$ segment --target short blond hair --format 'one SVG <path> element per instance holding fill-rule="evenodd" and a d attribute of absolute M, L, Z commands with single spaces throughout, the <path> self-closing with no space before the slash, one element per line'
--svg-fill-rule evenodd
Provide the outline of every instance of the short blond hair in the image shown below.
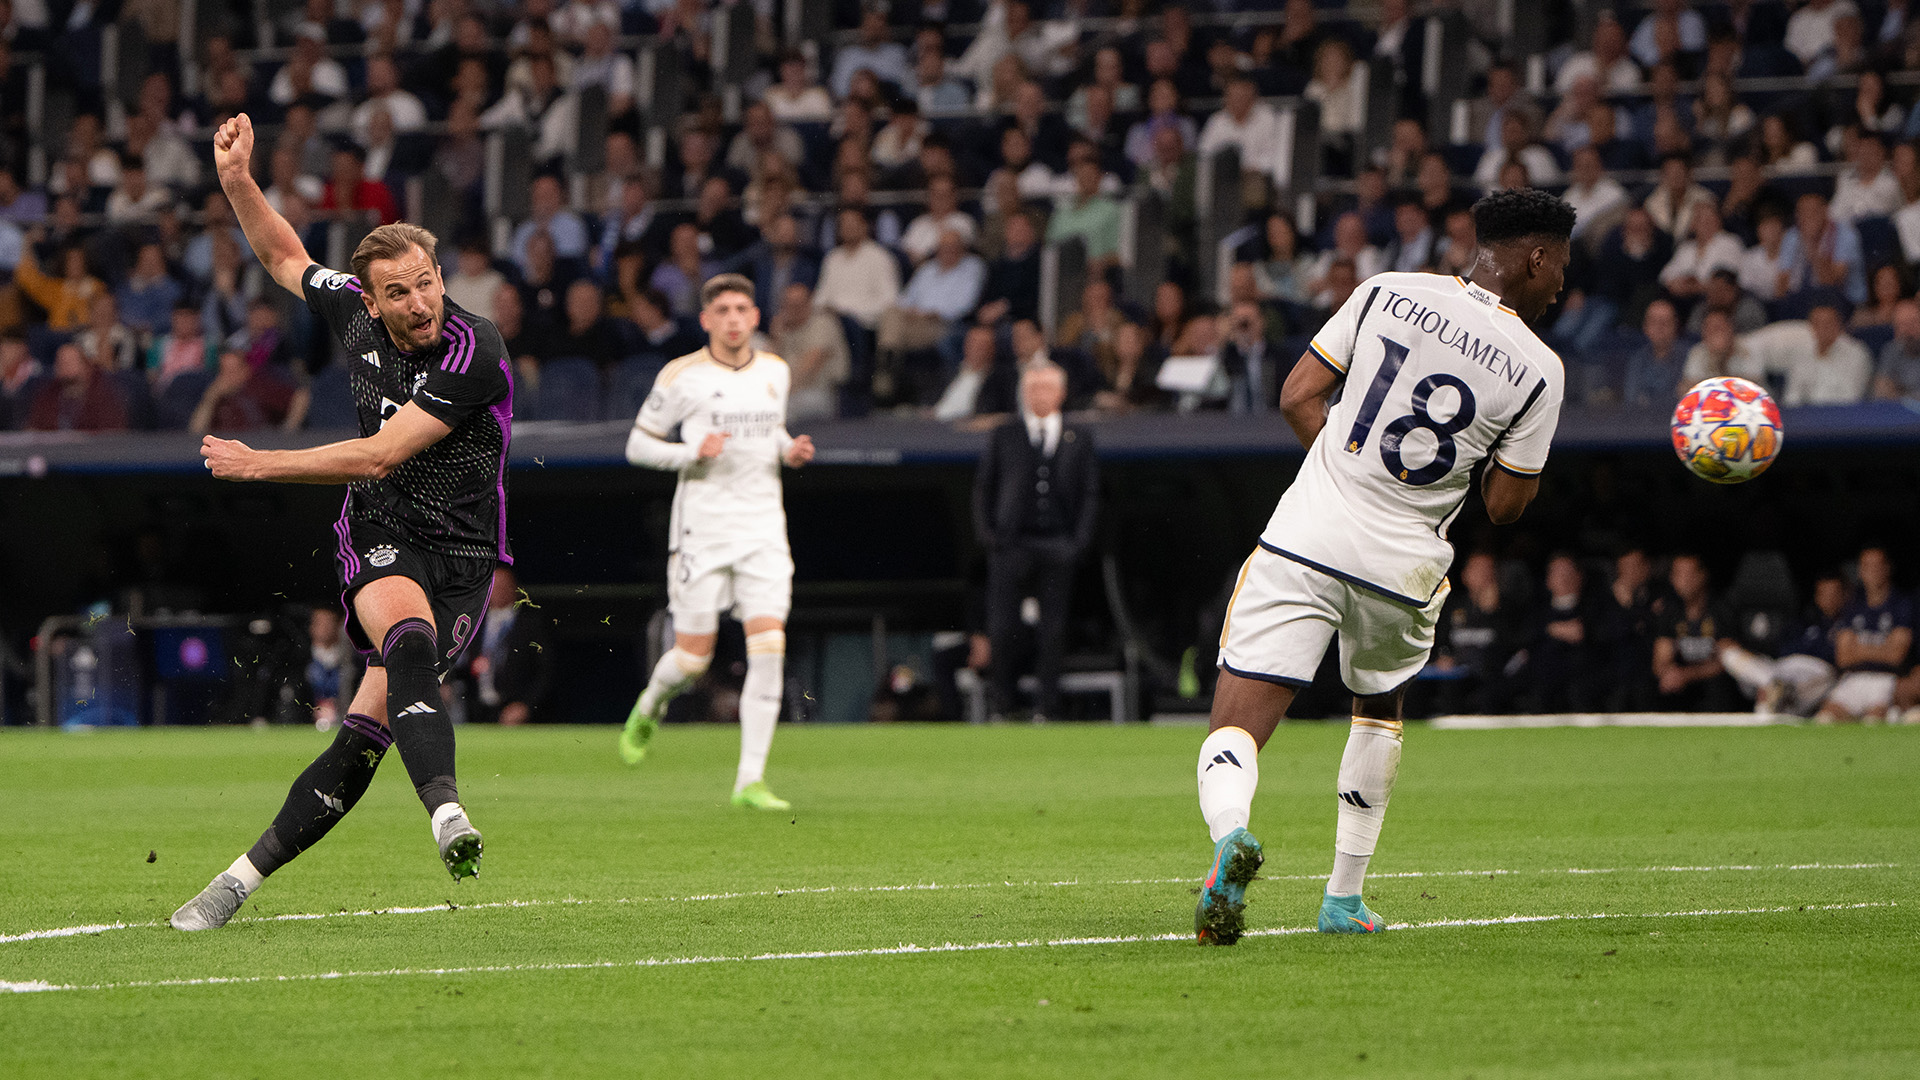
<path fill-rule="evenodd" d="M 437 239 L 429 230 L 410 223 L 400 222 L 376 227 L 356 247 L 351 260 L 352 270 L 365 286 L 372 287 L 368 275 L 370 264 L 377 260 L 389 260 L 403 257 L 414 247 L 421 248 L 430 264 L 437 264 Z"/>

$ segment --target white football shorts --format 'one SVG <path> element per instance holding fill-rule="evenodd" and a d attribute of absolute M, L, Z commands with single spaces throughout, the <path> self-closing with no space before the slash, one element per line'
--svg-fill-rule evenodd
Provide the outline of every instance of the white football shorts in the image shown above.
<path fill-rule="evenodd" d="M 1341 674 L 1346 687 L 1359 697 L 1384 694 L 1407 682 L 1426 665 L 1434 644 L 1436 627 L 1451 587 L 1445 580 L 1426 607 L 1414 607 L 1259 547 L 1244 565 L 1229 607 L 1221 639 L 1220 666 L 1235 675 L 1300 688 L 1311 682 L 1331 639 L 1338 634 Z"/>
<path fill-rule="evenodd" d="M 1851 717 L 1860 717 L 1872 714 L 1884 714 L 1892 704 L 1898 678 L 1890 672 L 1856 671 L 1842 674 L 1827 697 L 1827 702 L 1838 707 Z"/>
<path fill-rule="evenodd" d="M 785 544 L 769 544 L 737 554 L 683 549 L 670 555 L 668 570 L 668 607 L 677 633 L 708 634 L 717 632 L 719 617 L 731 609 L 742 621 L 768 616 L 785 621 L 790 612 L 794 563 Z"/>

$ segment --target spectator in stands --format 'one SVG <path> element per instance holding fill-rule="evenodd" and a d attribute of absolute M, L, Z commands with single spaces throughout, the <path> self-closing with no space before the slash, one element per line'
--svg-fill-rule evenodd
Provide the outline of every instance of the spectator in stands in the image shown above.
<path fill-rule="evenodd" d="M 1101 46 L 1094 54 L 1092 77 L 1090 81 L 1079 86 L 1068 98 L 1066 105 L 1067 120 L 1071 126 L 1084 131 L 1088 126 L 1088 101 L 1097 89 L 1106 91 L 1115 114 L 1124 115 L 1140 112 L 1141 100 L 1139 88 L 1126 79 L 1125 61 L 1118 46 L 1110 44 Z"/>
<path fill-rule="evenodd" d="M 1576 209 L 1576 220 L 1572 236 L 1591 241 L 1605 235 L 1631 203 L 1624 186 L 1606 174 L 1598 149 L 1591 146 L 1584 146 L 1572 153 L 1571 183 L 1562 197 Z"/>
<path fill-rule="evenodd" d="M 1508 711 L 1515 692 L 1511 669 L 1514 656 L 1526 643 L 1526 613 L 1502 595 L 1497 562 L 1490 553 L 1480 551 L 1469 555 L 1461 570 L 1461 588 L 1451 597 L 1438 628 L 1435 667 L 1452 676 L 1441 688 L 1437 705 L 1440 712 L 1496 714 Z"/>
<path fill-rule="evenodd" d="M 1894 336 L 1881 350 L 1875 372 L 1873 393 L 1876 398 L 1920 398 L 1920 302 L 1910 298 L 1895 304 L 1893 323 Z"/>
<path fill-rule="evenodd" d="M 573 259 L 584 257 L 588 253 L 589 243 L 587 227 L 581 218 L 566 206 L 565 190 L 559 178 L 551 175 L 542 175 L 535 178 L 529 192 L 530 217 L 516 228 L 512 242 L 512 258 L 524 268 L 527 264 L 527 241 L 537 232 L 544 233 L 552 241 L 556 258 Z"/>
<path fill-rule="evenodd" d="M 1167 354 L 1153 339 L 1147 328 L 1138 322 L 1124 321 L 1115 329 L 1110 361 L 1104 361 L 1100 372 L 1104 386 L 1095 396 L 1094 404 L 1097 409 L 1107 412 L 1121 412 L 1137 410 L 1165 410 L 1171 406 L 1171 397 L 1156 385 L 1158 372 Z"/>
<path fill-rule="evenodd" d="M 992 326 L 1012 320 L 1038 320 L 1040 281 L 1040 258 L 1038 233 L 1032 217 L 1023 211 L 1016 211 L 1007 218 L 1005 246 L 1001 255 L 989 264 L 981 302 L 975 318 L 981 325 Z"/>
<path fill-rule="evenodd" d="M 1584 76 L 1596 77 L 1608 93 L 1628 92 L 1638 88 L 1641 82 L 1641 70 L 1626 53 L 1627 37 L 1617 17 L 1605 10 L 1596 21 L 1589 50 L 1575 53 L 1561 65 L 1555 76 L 1555 90 L 1561 94 L 1569 93 L 1575 81 Z"/>
<path fill-rule="evenodd" d="M 854 72 L 865 70 L 897 89 L 914 86 L 912 67 L 905 45 L 890 40 L 884 8 L 870 4 L 862 11 L 858 41 L 840 48 L 835 54 L 833 70 L 827 84 L 837 99 L 847 98 Z"/>
<path fill-rule="evenodd" d="M 1647 151 L 1641 143 L 1621 133 L 1620 111 L 1612 103 L 1595 102 L 1586 115 L 1588 137 L 1587 144 L 1597 151 L 1606 167 L 1613 170 L 1633 170 L 1647 167 L 1649 162 Z"/>
<path fill-rule="evenodd" d="M 932 409 L 930 414 L 933 419 L 943 422 L 959 421 L 974 416 L 979 406 L 982 392 L 995 372 L 999 357 L 995 331 L 985 325 L 975 325 L 966 331 L 963 342 L 961 362 L 955 374 Z"/>
<path fill-rule="evenodd" d="M 1335 264 L 1342 261 L 1349 262 L 1360 280 L 1365 280 L 1387 268 L 1386 258 L 1380 250 L 1368 243 L 1364 223 L 1358 213 L 1348 212 L 1335 220 L 1333 245 L 1319 254 L 1309 278 L 1308 287 L 1316 296 L 1325 292 L 1328 276 Z"/>
<path fill-rule="evenodd" d="M 102 291 L 90 300 L 88 324 L 73 339 L 90 362 L 103 371 L 130 371 L 139 368 L 140 347 L 133 332 L 120 322 L 117 304 L 112 293 Z"/>
<path fill-rule="evenodd" d="M 1873 372 L 1873 361 L 1864 344 L 1845 334 L 1840 298 L 1825 295 L 1817 296 L 1806 320 L 1778 321 L 1746 337 L 1746 342 L 1763 371 L 1786 380 L 1780 403 L 1787 406 L 1853 404 L 1865 399 Z"/>
<path fill-rule="evenodd" d="M 189 430 L 199 435 L 213 431 L 236 432 L 272 428 L 299 430 L 311 399 L 307 388 L 296 385 L 283 368 L 272 364 L 255 365 L 240 351 L 229 348 L 220 354 L 218 372 L 190 418 Z"/>
<path fill-rule="evenodd" d="M 1858 13 L 1856 9 L 1841 15 L 1832 22 L 1832 45 L 1806 66 L 1807 79 L 1823 82 L 1837 75 L 1859 74 L 1870 60 L 1864 39 L 1864 29 Z"/>
<path fill-rule="evenodd" d="M 705 281 L 721 271 L 717 261 L 704 257 L 701 251 L 699 227 L 691 222 L 682 222 L 674 227 L 670 235 L 667 257 L 656 267 L 649 280 L 650 286 L 668 298 L 673 316 L 687 317 L 697 314 L 699 307 L 699 291 Z"/>
<path fill-rule="evenodd" d="M 1895 263 L 1883 263 L 1874 269 L 1870 277 L 1870 301 L 1855 310 L 1848 324 L 1852 330 L 1865 330 L 1892 326 L 1896 305 L 1910 294 L 1902 269 Z"/>
<path fill-rule="evenodd" d="M 1705 379 L 1729 375 L 1764 382 L 1764 373 L 1744 341 L 1737 335 L 1734 320 L 1726 311 L 1707 311 L 1700 325 L 1700 339 L 1688 353 L 1679 383 L 1682 388 L 1689 387 Z"/>
<path fill-rule="evenodd" d="M 644 288 L 633 293 L 626 298 L 629 317 L 640 332 L 640 355 L 658 358 L 663 363 L 696 351 L 705 345 L 704 334 L 672 316 L 670 300 L 656 288 Z"/>
<path fill-rule="evenodd" d="M 815 304 L 852 319 L 867 329 L 874 328 L 883 312 L 893 305 L 900 292 L 898 264 L 889 252 L 868 237 L 868 218 L 861 211 L 849 208 L 840 211 L 837 218 L 839 244 L 825 257 L 814 299 Z"/>
<path fill-rule="evenodd" d="M 1734 333 L 1747 334 L 1759 329 L 1767 323 L 1768 317 L 1763 305 L 1741 289 L 1736 271 L 1721 268 L 1713 271 L 1707 279 L 1700 301 L 1695 305 L 1686 323 L 1686 333 L 1696 337 L 1700 335 L 1707 316 L 1716 312 L 1729 317 Z"/>
<path fill-rule="evenodd" d="M 1048 225 L 1047 242 L 1055 244 L 1077 237 L 1085 243 L 1089 273 L 1104 273 L 1109 267 L 1117 265 L 1122 215 L 1120 204 L 1100 191 L 1103 174 L 1097 161 L 1082 159 L 1073 167 L 1074 192 L 1058 199 Z"/>
<path fill-rule="evenodd" d="M 1016 87 L 1008 116 L 1002 122 L 1002 127 L 1017 127 L 1026 135 L 1032 155 L 1055 172 L 1065 171 L 1068 165 L 1066 153 L 1071 137 L 1071 129 L 1061 117 L 1050 110 L 1046 95 L 1038 83 L 1026 79 Z"/>
<path fill-rule="evenodd" d="M 567 87 L 575 96 L 594 85 L 603 88 L 607 96 L 607 115 L 616 124 L 628 124 L 634 107 L 636 94 L 636 73 L 633 58 L 616 51 L 615 35 L 618 26 L 609 26 L 603 21 L 594 21 L 585 32 L 583 53 L 576 61 Z"/>
<path fill-rule="evenodd" d="M 1357 68 L 1351 45 L 1342 38 L 1329 37 L 1318 45 L 1315 51 L 1312 68 L 1314 75 L 1305 88 L 1303 95 L 1321 106 L 1321 135 L 1328 165 L 1338 175 L 1350 174 L 1355 165 L 1351 155 L 1352 141 L 1364 124 L 1363 106 L 1366 88 L 1356 74 Z"/>
<path fill-rule="evenodd" d="M 1736 143 L 1745 138 L 1757 123 L 1754 111 L 1737 97 L 1732 79 L 1722 74 L 1709 74 L 1701 82 L 1701 97 L 1694 105 L 1695 135 L 1706 143 L 1710 163 L 1720 163 L 1731 156 Z"/>
<path fill-rule="evenodd" d="M 1857 564 L 1859 590 L 1840 615 L 1834 631 L 1834 657 L 1840 676 L 1816 717 L 1822 723 L 1853 720 L 1880 721 L 1893 703 L 1897 676 L 1904 670 L 1913 642 L 1914 616 L 1911 600 L 1892 588 L 1893 565 L 1885 549 L 1875 544 L 1861 550 Z"/>
<path fill-rule="evenodd" d="M 1172 79 L 1157 79 L 1148 88 L 1148 115 L 1129 129 L 1125 145 L 1126 157 L 1140 168 L 1147 168 L 1155 158 L 1154 147 L 1155 132 L 1163 128 L 1171 128 L 1179 134 L 1182 153 L 1197 145 L 1198 133 L 1192 120 L 1180 112 L 1180 95 Z"/>
<path fill-rule="evenodd" d="M 526 260 L 520 276 L 519 290 L 522 296 L 526 322 L 543 338 L 557 331 L 563 316 L 565 290 L 575 275 L 570 267 L 563 266 L 556 258 L 551 237 L 546 232 L 535 232 L 528 240 L 526 247 Z"/>
<path fill-rule="evenodd" d="M 366 97 L 352 112 L 351 129 L 355 137 L 364 144 L 367 138 L 371 115 L 376 109 L 385 108 L 395 132 L 403 133 L 419 130 L 428 123 L 427 111 L 418 97 L 401 87 L 398 66 L 391 56 L 377 55 L 368 59 L 366 66 Z"/>
<path fill-rule="evenodd" d="M 1258 99 L 1254 79 L 1243 75 L 1235 78 L 1228 84 L 1223 107 L 1209 118 L 1198 136 L 1198 154 L 1208 158 L 1230 145 L 1238 151 L 1242 171 L 1271 176 L 1278 161 L 1281 140 L 1280 119 L 1270 106 Z M 1323 114 L 1323 131 L 1327 119 Z"/>
<path fill-rule="evenodd" d="M 526 78 L 524 82 L 509 78 L 506 93 L 480 115 L 479 122 L 488 131 L 524 125 L 534 131 L 532 154 L 537 167 L 549 167 L 574 150 L 579 128 L 577 96 L 566 89 L 557 68 L 555 53 L 541 52 L 526 57 Z"/>
<path fill-rule="evenodd" d="M 1104 278 L 1092 277 L 1083 288 L 1077 309 L 1064 313 L 1055 335 L 1054 344 L 1061 349 L 1078 351 L 1091 358 L 1097 366 L 1105 370 L 1112 369 L 1114 361 L 1114 340 L 1119 328 L 1126 321 L 1124 313 L 1115 305 L 1113 287 Z"/>
<path fill-rule="evenodd" d="M 1531 103 L 1522 92 L 1519 71 L 1512 61 L 1496 60 L 1485 72 L 1486 88 L 1483 96 L 1469 100 L 1467 108 L 1468 142 L 1480 142 L 1486 152 L 1504 155 L 1514 148 L 1503 144 L 1502 121 L 1509 110 L 1516 108 L 1531 108 Z M 1595 99 L 1592 92 L 1597 83 L 1590 79 L 1583 79 L 1566 96 L 1571 99 L 1581 97 L 1580 86 L 1587 86 L 1587 98 Z"/>
<path fill-rule="evenodd" d="M 245 327 L 250 299 L 261 292 L 259 281 L 261 272 L 257 261 L 243 255 L 241 247 L 223 232 L 215 234 L 212 246 L 212 270 L 202 296 L 202 319 L 206 333 L 216 341 L 224 341 L 227 336 Z"/>
<path fill-rule="evenodd" d="M 1787 114 L 1776 112 L 1767 114 L 1761 121 L 1758 151 L 1761 163 L 1768 173 L 1775 174 L 1804 172 L 1818 164 L 1818 153 L 1812 144 L 1799 139 L 1793 123 Z"/>
<path fill-rule="evenodd" d="M 1702 55 L 1707 51 L 1707 23 L 1702 16 L 1687 5 L 1686 0 L 1656 0 L 1652 11 L 1640 20 L 1629 42 L 1629 53 L 1642 66 L 1649 69 L 1662 62 L 1676 60 L 1677 54 Z"/>
<path fill-rule="evenodd" d="M 123 162 L 120 169 L 119 182 L 107 200 L 104 211 L 109 223 L 118 226 L 148 225 L 154 223 L 161 212 L 173 205 L 173 195 L 169 189 L 148 184 L 144 165 L 139 158 L 129 155 Z"/>
<path fill-rule="evenodd" d="M 584 278 L 573 281 L 567 288 L 564 303 L 565 321 L 548 344 L 549 358 L 576 357 L 592 361 L 597 367 L 605 369 L 622 358 L 622 344 L 613 323 L 604 313 L 604 300 L 599 286 L 590 280 Z"/>
<path fill-rule="evenodd" d="M 1851 304 L 1866 303 L 1867 287 L 1863 254 L 1858 232 L 1849 224 L 1836 221 L 1830 216 L 1827 200 L 1818 193 L 1802 194 L 1795 204 L 1794 227 L 1788 230 L 1783 240 L 1783 260 L 1788 266 L 1791 289 L 1838 289 Z"/>
<path fill-rule="evenodd" d="M 156 337 L 148 353 L 147 370 L 156 395 L 161 394 L 172 381 L 182 375 L 208 372 L 214 357 L 208 340 L 203 332 L 199 307 L 183 300 L 172 309 L 168 332 Z"/>
<path fill-rule="evenodd" d="M 454 272 L 445 276 L 444 282 L 446 297 L 465 310 L 492 321 L 495 295 L 506 279 L 493 265 L 485 239 L 476 235 L 468 235 L 458 243 Z"/>
<path fill-rule="evenodd" d="M 1689 214 L 1690 236 L 1675 249 L 1674 254 L 1660 274 L 1660 282 L 1675 299 L 1689 304 L 1705 295 L 1707 283 L 1715 273 L 1725 270 L 1737 273 L 1746 253 L 1738 238 L 1724 230 L 1718 207 L 1710 197 L 1704 201 L 1695 202 Z"/>
<path fill-rule="evenodd" d="M 1677 236 L 1686 230 L 1696 207 L 1703 205 L 1717 205 L 1713 195 L 1704 187 L 1694 182 L 1691 158 L 1685 153 L 1671 153 L 1661 158 L 1659 183 L 1643 204 L 1655 226 L 1670 236 Z"/>
<path fill-rule="evenodd" d="M 918 104 L 909 98 L 896 102 L 886 122 L 872 140 L 869 156 L 873 165 L 883 177 L 888 177 L 917 164 L 923 142 L 932 133 L 931 125 L 919 115 Z"/>
<path fill-rule="evenodd" d="M 1791 250 L 1786 247 L 1787 226 L 1779 210 L 1770 206 L 1761 209 L 1756 220 L 1757 241 L 1743 257 L 1739 273 L 1740 286 L 1764 302 L 1776 300 L 1791 291 L 1792 273 Z"/>
<path fill-rule="evenodd" d="M 1473 200 L 1456 186 L 1444 155 L 1436 151 L 1428 154 L 1422 159 L 1419 167 L 1417 184 L 1422 205 L 1437 228 L 1445 232 L 1448 216 L 1454 211 L 1468 209 Z"/>
<path fill-rule="evenodd" d="M 717 264 L 731 260 L 757 241 L 758 235 L 745 221 L 735 205 L 731 186 L 725 176 L 709 176 L 700 189 L 692 223 L 697 230 L 699 249 L 706 260 Z"/>
<path fill-rule="evenodd" d="M 1739 698 L 1718 657 L 1720 642 L 1732 636 L 1732 623 L 1709 596 L 1709 574 L 1699 556 L 1687 553 L 1673 556 L 1669 573 L 1669 584 L 1676 601 L 1662 619 L 1654 645 L 1653 664 L 1661 708 L 1676 712 L 1724 711 L 1732 707 Z"/>
<path fill-rule="evenodd" d="M 1378 162 L 1384 169 L 1388 183 L 1395 188 L 1416 187 L 1421 166 L 1430 149 L 1424 127 L 1420 121 L 1404 117 L 1395 122 L 1391 139 L 1383 161 Z"/>
<path fill-rule="evenodd" d="M 169 321 L 173 307 L 185 295 L 180 284 L 169 275 L 163 251 L 157 242 L 140 245 L 133 269 L 114 294 L 126 326 L 143 335 L 151 335 L 163 329 Z"/>
<path fill-rule="evenodd" d="M 814 305 L 812 291 L 806 282 L 795 280 L 785 286 L 779 299 L 778 310 L 770 326 L 772 350 L 787 361 L 791 369 L 791 384 L 788 396 L 788 420 L 793 421 L 837 416 L 839 391 L 850 375 L 850 352 L 839 317 Z"/>
<path fill-rule="evenodd" d="M 726 165 L 733 170 L 755 177 L 759 176 L 761 156 L 771 150 L 796 168 L 804 162 L 805 148 L 798 134 L 791 127 L 781 124 L 767 100 L 759 100 L 748 105 L 743 114 L 742 128 L 729 145 L 725 160 Z"/>
<path fill-rule="evenodd" d="M 1630 407 L 1668 409 L 1678 399 L 1683 390 L 1681 379 L 1688 353 L 1688 344 L 1679 338 L 1680 322 L 1673 305 L 1663 298 L 1648 305 L 1641 325 L 1645 341 L 1629 358 L 1622 395 L 1623 402 Z"/>
<path fill-rule="evenodd" d="M 368 178 L 366 174 L 366 152 L 356 144 L 342 143 L 333 150 L 330 175 L 323 192 L 320 209 L 346 213 L 370 214 L 377 218 L 369 225 L 390 224 L 400 220 L 401 215 L 390 188 L 382 181 Z"/>
<path fill-rule="evenodd" d="M 36 227 L 29 235 L 14 273 L 14 282 L 23 293 L 46 312 L 48 328 L 57 331 L 75 331 L 86 324 L 93 298 L 108 292 L 105 283 L 89 274 L 84 250 L 77 245 L 62 249 L 60 261 L 62 276 L 55 278 L 41 272 L 34 249 L 44 235 L 44 229 Z"/>
<path fill-rule="evenodd" d="M 911 222 L 901 237 L 900 248 L 916 266 L 933 255 L 942 234 L 949 231 L 957 233 L 970 247 L 975 239 L 976 226 L 972 217 L 960 210 L 956 185 L 951 177 L 936 177 L 929 180 L 927 188 L 928 206 L 926 211 Z"/>
<path fill-rule="evenodd" d="M 1282 358 L 1267 338 L 1264 319 L 1257 302 L 1239 301 L 1232 304 L 1226 317 L 1224 340 L 1219 343 L 1216 352 L 1218 367 L 1226 382 L 1224 406 L 1230 414 L 1270 415 L 1278 405 L 1280 386 L 1291 366 L 1291 358 Z"/>
<path fill-rule="evenodd" d="M 812 83 L 808 76 L 808 63 L 805 55 L 796 50 L 790 50 L 781 56 L 779 63 L 779 80 L 765 91 L 763 100 L 768 104 L 777 119 L 783 122 L 826 122 L 832 118 L 834 102 L 825 89 Z"/>
<path fill-rule="evenodd" d="M 1846 582 L 1838 572 L 1823 572 L 1814 579 L 1813 601 L 1799 620 L 1782 635 L 1777 659 L 1758 654 L 1732 641 L 1722 641 L 1720 661 L 1745 694 L 1755 699 L 1755 714 L 1768 718 L 1781 712 L 1802 716 L 1809 715 L 1821 706 L 1837 680 L 1835 662 L 1835 642 L 1840 616 L 1849 597 Z"/>
<path fill-rule="evenodd" d="M 763 298 L 760 305 L 764 317 L 770 320 L 779 314 L 790 284 L 798 283 L 808 287 L 811 303 L 811 291 L 818 279 L 820 266 L 818 258 L 800 246 L 798 220 L 790 214 L 782 214 L 768 223 L 759 241 L 744 251 L 734 260 L 733 269 L 750 277 L 754 281 L 757 295 Z"/>
<path fill-rule="evenodd" d="M 0 426 L 10 430 L 24 425 L 33 402 L 34 393 L 43 374 L 42 365 L 32 355 L 24 335 L 15 329 L 0 333 Z"/>
<path fill-rule="evenodd" d="M 1578 79 L 1569 92 L 1563 96 L 1548 116 L 1542 128 L 1542 138 L 1557 147 L 1564 156 L 1592 144 L 1592 128 L 1588 121 L 1595 106 L 1601 103 L 1597 81 L 1591 76 Z"/>
<path fill-rule="evenodd" d="M 1313 306 L 1321 312 L 1334 312 L 1342 307 L 1363 280 L 1354 261 L 1338 257 L 1330 266 L 1313 298 Z M 1202 321 L 1197 318 L 1194 322 Z"/>
<path fill-rule="evenodd" d="M 1314 270 L 1314 257 L 1299 250 L 1297 233 L 1291 218 L 1282 212 L 1267 216 L 1264 233 L 1265 243 L 1263 257 L 1254 263 L 1255 280 L 1260 298 L 1304 306 L 1310 302 L 1309 284 Z M 1422 212 L 1423 224 L 1427 220 Z"/>
<path fill-rule="evenodd" d="M 1437 237 L 1427 216 L 1417 201 L 1405 198 L 1396 205 L 1394 214 L 1395 237 L 1383 253 L 1385 269 L 1396 272 L 1421 272 L 1433 265 Z"/>
<path fill-rule="evenodd" d="M 1849 164 L 1837 179 L 1834 197 L 1829 212 L 1836 222 L 1851 224 L 1865 218 L 1890 217 L 1902 207 L 1902 193 L 1898 181 L 1888 166 L 1886 148 L 1880 136 L 1872 133 L 1860 133 L 1853 138 L 1848 158 Z"/>
<path fill-rule="evenodd" d="M 1857 10 L 1850 0 L 1810 0 L 1788 19 L 1784 42 L 1785 47 L 1797 57 L 1803 66 L 1812 66 L 1819 57 L 1833 49 L 1835 39 L 1835 22 L 1847 15 L 1857 16 Z"/>
<path fill-rule="evenodd" d="M 78 431 L 93 432 L 122 431 L 128 428 L 128 405 L 119 390 L 85 355 L 76 343 L 61 344 L 55 354 L 52 376 L 40 382 L 29 407 L 27 429 L 37 431 Z"/>
<path fill-rule="evenodd" d="M 922 112 L 954 112 L 967 109 L 971 104 L 971 95 L 963 82 L 948 73 L 942 32 L 937 26 L 923 26 L 916 35 L 914 78 L 910 94 Z"/>
<path fill-rule="evenodd" d="M 892 398 L 895 391 L 902 388 L 898 372 L 901 354 L 934 347 L 961 325 L 961 321 L 977 308 L 987 274 L 984 261 L 969 251 L 965 240 L 957 231 L 945 230 L 940 234 L 935 256 L 920 265 L 893 305 L 882 312 L 876 325 L 876 343 L 880 354 L 875 393 L 882 398 Z"/>

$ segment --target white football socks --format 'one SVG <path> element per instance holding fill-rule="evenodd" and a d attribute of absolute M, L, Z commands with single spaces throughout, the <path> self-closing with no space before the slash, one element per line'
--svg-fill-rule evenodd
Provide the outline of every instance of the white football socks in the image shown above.
<path fill-rule="evenodd" d="M 263 882 L 264 876 L 255 867 L 246 854 L 242 854 L 230 866 L 226 872 L 241 882 L 247 895 L 258 889 Z"/>
<path fill-rule="evenodd" d="M 677 695 L 696 679 L 707 671 L 711 661 L 711 656 L 699 656 L 675 647 L 663 654 L 652 673 L 650 679 L 639 700 L 641 711 L 650 713 Z"/>
<path fill-rule="evenodd" d="M 740 698 L 741 750 L 735 788 L 736 792 L 764 778 L 764 773 L 782 702 L 784 671 L 785 634 L 783 630 L 767 630 L 746 637 L 747 667 Z"/>
<path fill-rule="evenodd" d="M 1350 896 L 1360 894 L 1367 866 L 1375 849 L 1396 775 L 1402 748 L 1402 722 L 1354 716 L 1338 775 L 1337 790 L 1339 799 L 1335 865 L 1327 886 L 1327 895 Z"/>
<path fill-rule="evenodd" d="M 1236 829 L 1246 827 L 1250 818 L 1250 806 L 1258 784 L 1257 744 L 1245 729 L 1228 726 L 1211 732 L 1203 742 L 1198 759 L 1198 785 L 1200 808 L 1212 839 L 1216 843 Z"/>

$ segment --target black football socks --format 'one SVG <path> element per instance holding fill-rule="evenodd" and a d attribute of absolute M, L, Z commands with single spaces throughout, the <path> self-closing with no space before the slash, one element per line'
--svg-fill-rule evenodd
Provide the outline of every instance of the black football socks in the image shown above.
<path fill-rule="evenodd" d="M 388 721 L 392 736 L 419 798 L 430 814 L 444 804 L 458 802 L 455 774 L 455 736 L 451 720 L 442 707 L 436 661 L 437 639 L 432 626 L 425 619 L 409 618 L 396 623 L 387 634 L 381 650 L 387 679 Z"/>

